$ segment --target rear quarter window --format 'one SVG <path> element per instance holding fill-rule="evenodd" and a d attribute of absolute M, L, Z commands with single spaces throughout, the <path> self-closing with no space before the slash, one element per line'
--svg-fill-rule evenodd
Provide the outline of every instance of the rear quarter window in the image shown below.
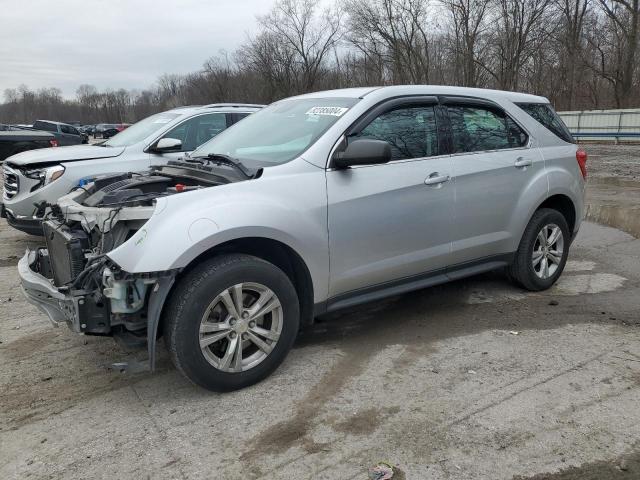
<path fill-rule="evenodd" d="M 563 140 L 570 143 L 576 143 L 569 130 L 550 104 L 536 103 L 517 103 L 515 104 L 523 110 L 550 131 Z"/>

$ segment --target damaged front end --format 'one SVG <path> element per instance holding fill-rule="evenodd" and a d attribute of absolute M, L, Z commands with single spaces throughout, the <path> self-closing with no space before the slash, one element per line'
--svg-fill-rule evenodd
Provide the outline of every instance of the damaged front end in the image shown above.
<path fill-rule="evenodd" d="M 151 370 L 155 360 L 155 344 L 162 307 L 179 270 L 156 272 L 134 273 L 123 271 L 107 254 L 129 240 L 154 214 L 157 198 L 252 178 L 251 174 L 227 168 L 173 161 L 169 165 L 154 168 L 147 174 L 121 174 L 97 179 L 93 182 L 79 187 L 50 208 L 42 224 L 46 246 L 27 251 L 18 266 L 23 290 L 28 300 L 46 314 L 55 326 L 65 322 L 73 332 L 95 335 L 121 336 L 127 343 L 147 341 Z"/>

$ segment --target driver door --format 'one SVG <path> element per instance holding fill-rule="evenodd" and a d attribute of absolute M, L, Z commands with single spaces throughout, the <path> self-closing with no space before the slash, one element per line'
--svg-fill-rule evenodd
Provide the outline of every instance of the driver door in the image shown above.
<path fill-rule="evenodd" d="M 386 141 L 392 146 L 392 160 L 385 164 L 358 166 L 340 170 L 331 168 L 327 169 L 328 216 L 330 255 L 330 297 L 354 296 L 371 291 L 401 288 L 403 284 L 423 281 L 431 275 L 442 275 L 450 260 L 454 193 L 450 155 L 441 155 L 439 111 L 435 97 L 412 97 L 393 100 L 376 108 L 347 132 L 346 141 L 358 138 L 372 138 Z"/>

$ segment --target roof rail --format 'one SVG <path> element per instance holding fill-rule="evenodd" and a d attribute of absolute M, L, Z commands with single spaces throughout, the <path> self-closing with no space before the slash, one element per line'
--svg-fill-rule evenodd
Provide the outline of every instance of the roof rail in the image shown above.
<path fill-rule="evenodd" d="M 211 104 L 200 106 L 203 108 L 219 108 L 223 107 L 242 108 L 250 107 L 251 108 L 261 108 L 265 106 L 266 105 L 258 104 L 233 103 L 213 103 L 215 104 Z"/>

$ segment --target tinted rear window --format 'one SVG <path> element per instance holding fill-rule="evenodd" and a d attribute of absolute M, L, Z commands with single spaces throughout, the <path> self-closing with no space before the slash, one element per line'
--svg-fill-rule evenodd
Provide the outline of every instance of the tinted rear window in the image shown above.
<path fill-rule="evenodd" d="M 563 140 L 570 143 L 574 143 L 574 140 L 569 130 L 561 119 L 554 110 L 550 104 L 524 103 L 517 103 L 516 105 L 522 109 L 541 124 L 557 136 Z"/>
<path fill-rule="evenodd" d="M 57 126 L 58 125 L 47 122 L 40 121 L 36 121 L 33 126 L 34 129 L 42 130 L 52 132 L 57 132 L 58 130 Z"/>

